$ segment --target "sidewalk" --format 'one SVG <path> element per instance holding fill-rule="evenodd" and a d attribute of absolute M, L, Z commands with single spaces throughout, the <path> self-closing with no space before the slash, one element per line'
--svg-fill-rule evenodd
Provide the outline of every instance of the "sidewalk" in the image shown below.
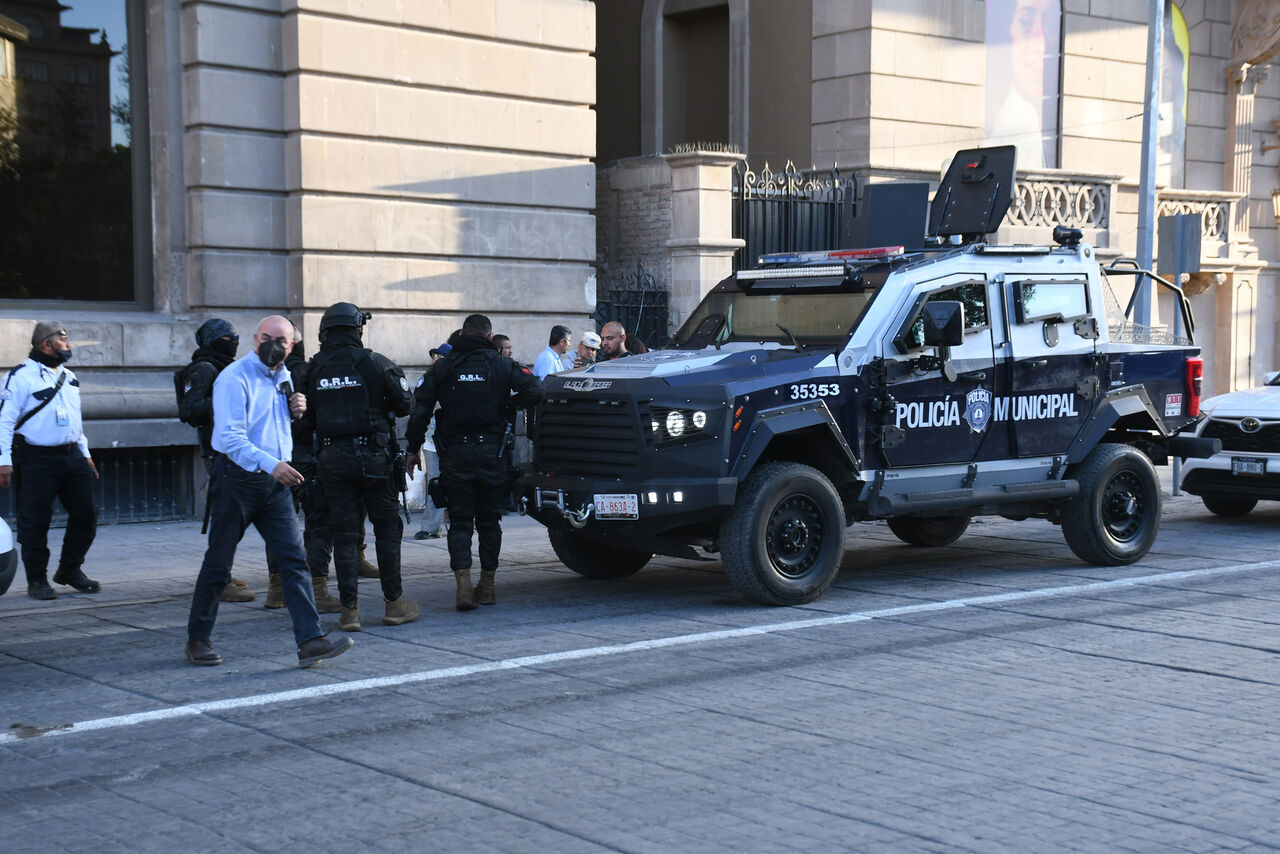
<path fill-rule="evenodd" d="M 86 574 L 103 585 L 99 594 L 82 594 L 62 585 L 54 585 L 59 594 L 58 600 L 41 602 L 27 598 L 25 573 L 20 563 L 11 588 L 0 599 L 0 617 L 39 614 L 57 614 L 109 605 L 136 604 L 191 597 L 208 538 L 200 533 L 200 521 L 183 522 L 135 523 L 100 526 L 84 567 Z M 415 514 L 402 539 L 402 572 L 410 598 L 428 591 L 442 599 L 454 595 L 445 539 L 414 540 L 421 518 Z M 558 565 L 543 526 L 531 518 L 508 514 L 502 518 L 503 535 L 502 566 L 506 567 L 553 562 Z M 239 546 L 232 574 L 245 581 L 258 598 L 250 603 L 223 603 L 220 609 L 249 607 L 268 613 L 261 607 L 268 583 L 263 541 L 251 527 Z M 51 566 L 55 566 L 60 552 L 63 528 L 50 531 Z M 379 596 L 377 579 L 361 579 L 361 597 Z M 369 557 L 374 560 L 372 529 L 368 533 Z M 336 577 L 330 569 L 330 590 L 336 594 Z M 477 544 L 473 535 L 473 554 Z"/>

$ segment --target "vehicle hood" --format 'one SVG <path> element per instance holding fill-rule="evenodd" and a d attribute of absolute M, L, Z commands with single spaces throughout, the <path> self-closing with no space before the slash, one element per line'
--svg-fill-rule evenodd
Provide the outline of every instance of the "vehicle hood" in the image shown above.
<path fill-rule="evenodd" d="M 798 352 L 793 348 L 773 344 L 744 343 L 692 351 L 676 350 L 658 350 L 595 364 L 582 369 L 548 376 L 545 385 L 549 390 L 561 385 L 570 390 L 587 391 L 608 387 L 601 384 L 621 380 L 659 378 L 675 386 L 687 381 L 706 382 L 723 382 L 722 373 L 741 377 L 761 374 L 765 365 L 771 362 L 795 360 L 796 369 L 808 369 L 824 359 L 832 359 L 831 351 L 814 351 Z"/>
<path fill-rule="evenodd" d="M 1250 416 L 1268 418 L 1280 418 L 1280 386 L 1261 386 L 1237 391 L 1215 396 L 1204 400 L 1201 405 L 1201 410 L 1204 414 L 1223 416 Z"/>

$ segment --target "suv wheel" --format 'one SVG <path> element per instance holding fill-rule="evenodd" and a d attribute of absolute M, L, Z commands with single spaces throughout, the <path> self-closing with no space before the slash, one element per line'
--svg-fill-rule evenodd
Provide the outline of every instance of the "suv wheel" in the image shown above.
<path fill-rule="evenodd" d="M 817 470 L 804 464 L 772 462 L 755 469 L 744 482 L 737 501 L 721 528 L 719 540 L 726 574 L 736 589 L 753 600 L 768 604 L 791 605 L 807 603 L 820 597 L 837 577 L 843 556 L 845 524 L 842 502 L 830 481 Z"/>
<path fill-rule="evenodd" d="M 587 539 L 572 531 L 563 529 L 548 529 L 549 540 L 556 555 L 566 567 L 583 576 L 600 579 L 616 579 L 632 575 L 644 567 L 652 557 L 651 553 L 636 552 L 609 546 Z"/>
<path fill-rule="evenodd" d="M 1063 534 L 1071 550 L 1084 561 L 1097 565 L 1122 565 L 1134 563 L 1146 555 L 1154 543 L 1160 523 L 1162 502 L 1157 475 L 1149 459 L 1138 450 L 1124 444 L 1100 444 L 1089 453 L 1073 472 L 1080 485 L 1080 495 L 1064 503 L 1062 514 Z"/>
<path fill-rule="evenodd" d="M 948 545 L 954 542 L 964 533 L 970 522 L 970 516 L 948 517 L 895 517 L 887 520 L 888 527 L 897 538 L 910 545 L 926 547 L 936 547 Z"/>
<path fill-rule="evenodd" d="M 1218 516 L 1229 517 L 1241 517 L 1250 513 L 1257 503 L 1257 499 L 1252 498 L 1221 495 L 1202 495 L 1202 501 L 1207 509 Z"/>

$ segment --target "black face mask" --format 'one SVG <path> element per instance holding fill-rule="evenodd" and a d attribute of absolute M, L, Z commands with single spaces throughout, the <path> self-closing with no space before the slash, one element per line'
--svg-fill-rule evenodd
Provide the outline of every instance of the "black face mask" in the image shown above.
<path fill-rule="evenodd" d="M 65 350 L 54 349 L 54 355 L 59 364 L 65 363 L 72 358 L 72 351 L 70 347 Z"/>
<path fill-rule="evenodd" d="M 257 349 L 257 354 L 260 360 L 269 368 L 274 369 L 278 367 L 284 360 L 286 353 L 284 345 L 278 341 L 272 340 L 268 340 L 262 342 Z"/>
<path fill-rule="evenodd" d="M 237 341 L 232 341 L 220 338 L 211 343 L 210 348 L 219 354 L 234 358 L 236 354 L 238 343 Z"/>

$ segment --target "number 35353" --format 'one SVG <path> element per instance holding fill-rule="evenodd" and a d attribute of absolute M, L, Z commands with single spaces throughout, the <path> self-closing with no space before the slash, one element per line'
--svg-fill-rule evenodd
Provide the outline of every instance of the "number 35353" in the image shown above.
<path fill-rule="evenodd" d="M 831 397 L 840 395 L 840 389 L 837 383 L 822 384 L 810 383 L 790 384 L 790 398 L 794 400 L 812 399 L 822 397 Z"/>

